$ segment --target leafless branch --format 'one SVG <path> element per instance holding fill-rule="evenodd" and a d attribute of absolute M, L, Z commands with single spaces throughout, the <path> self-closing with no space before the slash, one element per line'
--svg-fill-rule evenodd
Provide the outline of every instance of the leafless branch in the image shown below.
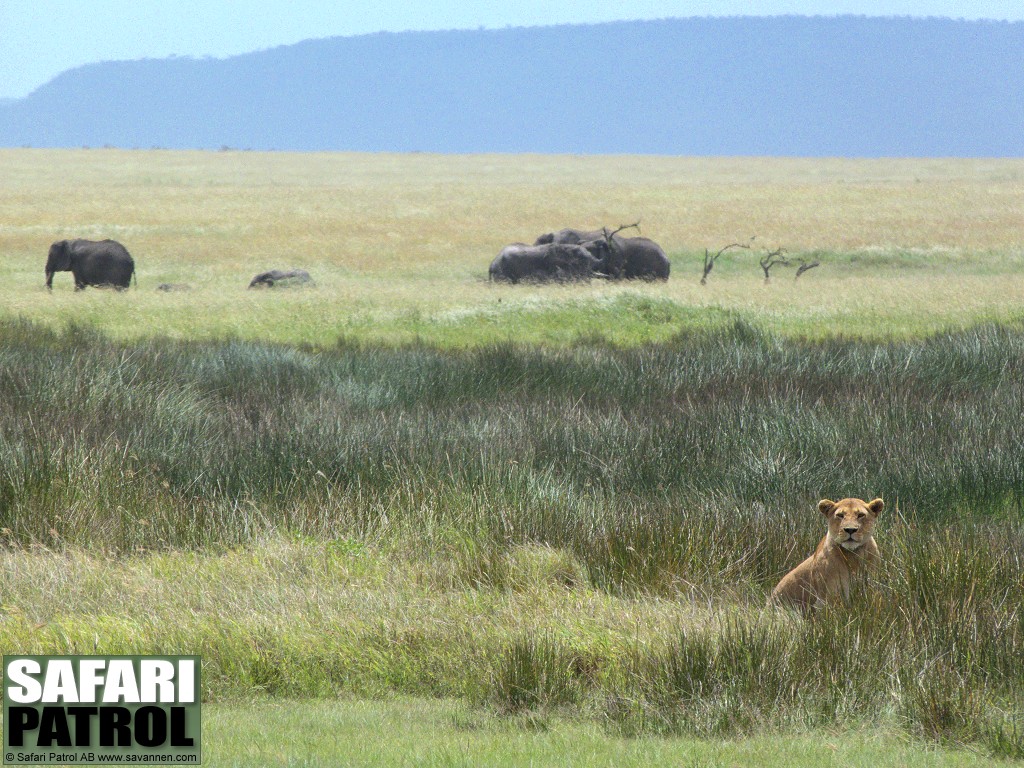
<path fill-rule="evenodd" d="M 640 220 L 637 220 L 635 223 L 627 225 L 621 225 L 611 233 L 608 232 L 607 228 L 602 228 L 606 240 L 610 240 L 621 231 L 630 228 L 636 228 L 637 232 L 640 233 Z"/>
<path fill-rule="evenodd" d="M 798 279 L 804 272 L 814 268 L 820 266 L 820 261 L 816 259 L 810 262 L 809 262 L 804 259 L 800 259 L 801 263 L 796 272 L 794 280 Z"/>
<path fill-rule="evenodd" d="M 785 249 L 779 248 L 768 253 L 760 259 L 760 264 L 765 276 L 765 283 L 770 282 L 770 270 L 777 265 L 787 266 L 791 263 L 785 255 Z"/>
<path fill-rule="evenodd" d="M 712 256 L 707 249 L 705 249 L 703 273 L 700 283 L 702 285 L 706 285 L 707 279 L 714 266 L 715 262 L 725 253 L 732 249 L 737 248 L 750 250 L 751 244 L 756 236 L 750 238 L 749 242 L 745 244 L 739 243 L 732 243 L 722 248 Z"/>

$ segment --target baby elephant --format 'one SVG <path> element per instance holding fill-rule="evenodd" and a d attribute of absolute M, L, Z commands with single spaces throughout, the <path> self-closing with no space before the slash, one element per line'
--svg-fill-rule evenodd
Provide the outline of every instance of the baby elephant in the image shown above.
<path fill-rule="evenodd" d="M 312 283 L 309 273 L 304 270 L 292 270 L 288 271 L 276 270 L 271 270 L 256 275 L 249 284 L 248 288 L 265 287 L 273 287 L 279 284 L 284 287 Z"/>
<path fill-rule="evenodd" d="M 826 499 L 819 502 L 818 511 L 828 519 L 828 531 L 812 555 L 797 566 L 782 579 L 772 592 L 771 601 L 800 611 L 805 614 L 838 596 L 845 601 L 849 601 L 852 579 L 880 561 L 879 550 L 873 538 L 874 523 L 884 508 L 884 500 L 877 498 L 869 502 L 854 497 L 835 502 Z"/>

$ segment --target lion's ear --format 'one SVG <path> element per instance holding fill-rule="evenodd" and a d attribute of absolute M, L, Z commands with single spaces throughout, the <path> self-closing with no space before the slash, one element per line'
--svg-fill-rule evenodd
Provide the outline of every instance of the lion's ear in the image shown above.
<path fill-rule="evenodd" d="M 826 516 L 830 515 L 836 506 L 836 503 L 828 499 L 824 499 L 818 502 L 818 509 L 820 513 Z"/>
<path fill-rule="evenodd" d="M 873 514 L 876 517 L 883 511 L 884 507 L 884 501 L 880 498 L 876 498 L 866 505 Z"/>

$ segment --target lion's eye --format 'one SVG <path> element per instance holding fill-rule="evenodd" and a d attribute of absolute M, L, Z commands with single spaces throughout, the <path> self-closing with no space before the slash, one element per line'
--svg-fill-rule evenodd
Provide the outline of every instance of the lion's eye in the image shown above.
<path fill-rule="evenodd" d="M 859 513 L 858 514 L 858 519 L 862 519 L 866 517 L 866 513 L 862 512 L 861 512 Z"/>

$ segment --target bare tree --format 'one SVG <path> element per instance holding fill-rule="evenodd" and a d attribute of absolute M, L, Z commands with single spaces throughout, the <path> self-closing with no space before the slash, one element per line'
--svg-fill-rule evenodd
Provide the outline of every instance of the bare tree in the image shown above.
<path fill-rule="evenodd" d="M 777 265 L 788 266 L 790 263 L 783 248 L 779 248 L 768 253 L 760 259 L 760 265 L 764 273 L 766 284 L 770 282 L 770 270 Z"/>
<path fill-rule="evenodd" d="M 800 275 L 807 271 L 816 267 L 820 266 L 820 261 L 816 259 L 809 262 L 805 259 L 801 259 L 800 265 L 797 269 L 794 280 L 798 279 Z"/>
<path fill-rule="evenodd" d="M 627 225 L 621 225 L 616 229 L 609 233 L 607 227 L 602 227 L 602 231 L 606 240 L 610 241 L 616 234 L 625 229 L 634 228 L 640 233 L 640 220 L 637 220 L 635 223 Z"/>
<path fill-rule="evenodd" d="M 705 248 L 703 275 L 700 281 L 700 285 L 706 285 L 707 279 L 714 266 L 715 262 L 724 254 L 733 248 L 750 249 L 750 244 L 756 237 L 750 237 L 750 241 L 746 244 L 736 243 L 732 243 L 719 250 L 716 254 L 712 255 Z"/>

